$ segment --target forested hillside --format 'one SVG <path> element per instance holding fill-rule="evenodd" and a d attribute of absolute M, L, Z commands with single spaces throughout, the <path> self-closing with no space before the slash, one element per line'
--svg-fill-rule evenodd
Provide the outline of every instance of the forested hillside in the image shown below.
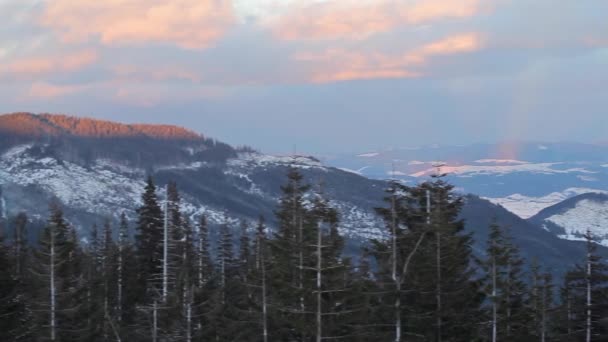
<path fill-rule="evenodd" d="M 583 341 L 589 336 L 598 341 L 608 335 L 604 319 L 608 305 L 606 282 L 608 271 L 595 250 L 595 244 L 587 234 L 587 258 L 567 274 L 564 283 L 555 282 L 541 260 L 525 260 L 513 240 L 510 229 L 493 223 L 488 226 L 483 257 L 473 257 L 472 235 L 465 232 L 460 215 L 465 200 L 441 176 L 411 188 L 392 181 L 385 193 L 384 205 L 376 210 L 384 222 L 385 238 L 372 240 L 356 262 L 344 254 L 345 240 L 337 231 L 342 213 L 331 205 L 321 183 L 306 184 L 299 170 L 290 167 L 276 209 L 277 230 L 270 230 L 263 215 L 255 222 L 236 222 L 226 217 L 220 227 L 209 225 L 204 215 L 194 223 L 180 210 L 181 197 L 176 183 L 170 182 L 166 189 L 157 188 L 152 178 L 148 178 L 135 219 L 129 222 L 124 214 L 117 226 L 108 221 L 95 225 L 87 236 L 79 236 L 56 201 L 51 203 L 46 225 L 36 244 L 27 244 L 29 221 L 25 211 L 6 223 L 0 246 L 0 309 L 2 341 L 324 341 Z M 160 200 L 163 189 L 168 201 Z"/>

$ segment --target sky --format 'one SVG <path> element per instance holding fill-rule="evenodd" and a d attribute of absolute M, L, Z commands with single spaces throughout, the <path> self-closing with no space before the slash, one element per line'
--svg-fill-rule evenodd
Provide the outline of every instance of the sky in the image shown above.
<path fill-rule="evenodd" d="M 249 145 L 269 153 L 284 153 L 296 149 L 313 153 L 346 153 L 433 144 L 463 144 L 520 140 L 553 141 L 608 142 L 608 0 L 134 0 L 0 0 L 0 113 L 21 111 L 60 113 L 120 121 L 177 124 L 236 145 Z"/>

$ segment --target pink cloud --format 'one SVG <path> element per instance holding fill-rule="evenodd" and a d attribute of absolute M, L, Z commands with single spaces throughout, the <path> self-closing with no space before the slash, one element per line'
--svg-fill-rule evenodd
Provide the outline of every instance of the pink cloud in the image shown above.
<path fill-rule="evenodd" d="M 375 34 L 389 31 L 402 26 L 424 24 L 447 19 L 462 19 L 472 17 L 482 12 L 483 8 L 481 0 L 421 0 L 410 2 L 387 0 L 375 3 L 360 1 L 335 0 L 330 2 L 318 3 L 293 9 L 287 15 L 280 17 L 271 24 L 276 34 L 283 39 L 289 40 L 332 39 L 348 38 L 352 39 L 364 38 Z"/>
<path fill-rule="evenodd" d="M 98 38 L 103 44 L 133 44 L 151 42 L 171 43 L 187 49 L 205 48 L 221 37 L 235 23 L 235 14 L 230 0 L 115 0 L 93 1 L 55 0 L 48 3 L 41 18 L 41 25 L 55 29 L 59 32 L 65 41 L 76 42 L 86 41 L 91 38 Z"/>
<path fill-rule="evenodd" d="M 43 82 L 34 82 L 30 87 L 27 93 L 26 97 L 30 99 L 35 98 L 39 99 L 41 98 L 46 99 L 50 98 L 54 98 L 76 93 L 83 90 L 88 86 L 80 85 L 54 85 L 49 83 Z"/>
<path fill-rule="evenodd" d="M 113 101 L 139 107 L 152 107 L 162 103 L 181 103 L 190 101 L 203 99 L 208 100 L 221 98 L 227 95 L 230 91 L 226 88 L 200 85 L 193 85 L 186 88 L 173 89 L 162 84 L 153 83 L 145 85 L 124 84 L 116 83 L 113 88 L 111 97 Z"/>
<path fill-rule="evenodd" d="M 298 53 L 294 59 L 305 64 L 310 68 L 309 81 L 320 83 L 342 81 L 368 79 L 411 78 L 424 76 L 425 71 L 420 68 L 424 66 L 428 67 L 433 57 L 473 52 L 479 50 L 483 45 L 482 35 L 478 33 L 465 33 L 447 37 L 400 54 L 385 54 L 377 52 L 354 52 L 341 49 L 330 49 L 321 53 Z"/>
<path fill-rule="evenodd" d="M 88 50 L 85 50 L 72 53 L 67 53 L 63 55 L 55 55 L 44 57 L 24 58 L 7 63 L 0 68 L 0 75 L 5 74 L 11 75 L 20 78 L 31 78 L 55 72 L 67 72 L 80 70 L 85 67 L 94 63 L 97 59 L 97 55 L 94 51 Z"/>
<path fill-rule="evenodd" d="M 201 82 L 202 78 L 198 74 L 198 73 L 179 66 L 154 66 L 144 67 L 133 65 L 122 64 L 110 67 L 112 73 L 120 80 L 140 82 L 153 81 L 184 80 L 190 81 L 196 83 Z"/>

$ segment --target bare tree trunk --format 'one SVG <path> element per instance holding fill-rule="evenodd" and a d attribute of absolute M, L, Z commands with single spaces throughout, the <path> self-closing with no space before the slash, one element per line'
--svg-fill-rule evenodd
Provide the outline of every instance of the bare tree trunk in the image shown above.
<path fill-rule="evenodd" d="M 152 336 L 152 340 L 153 342 L 157 342 L 157 338 L 158 338 L 157 334 L 158 328 L 157 306 L 157 304 L 156 299 L 153 304 L 153 323 Z"/>
<path fill-rule="evenodd" d="M 266 285 L 266 269 L 265 260 L 263 252 L 260 256 L 262 275 L 262 312 L 263 334 L 263 342 L 268 342 L 268 336 L 267 315 L 267 308 Z"/>
<path fill-rule="evenodd" d="M 298 245 L 299 255 L 299 282 L 298 287 L 302 292 L 303 288 L 303 271 L 304 267 L 303 252 L 302 247 L 303 249 L 303 224 L 302 219 L 300 216 L 298 222 L 298 241 L 299 247 Z M 304 311 L 305 309 L 304 298 L 300 296 L 300 300 L 301 310 Z"/>
<path fill-rule="evenodd" d="M 568 291 L 567 304 L 567 332 L 568 336 L 571 336 L 572 332 L 571 324 L 572 320 L 572 304 L 570 296 L 570 294 Z"/>
<path fill-rule="evenodd" d="M 546 338 L 546 329 L 547 331 L 546 322 L 546 316 L 548 303 L 547 302 L 548 291 L 546 286 L 548 286 L 546 279 L 542 293 L 542 300 L 541 307 L 542 305 L 541 318 L 541 342 L 545 342 Z"/>
<path fill-rule="evenodd" d="M 190 288 L 189 287 L 187 296 L 186 315 L 186 342 L 191 342 L 192 338 L 192 333 L 191 335 L 192 327 L 192 289 Z"/>
<path fill-rule="evenodd" d="M 124 248 L 123 244 L 123 240 L 122 231 L 120 231 L 118 235 L 118 249 L 117 272 L 117 318 L 118 322 L 122 322 L 122 307 L 123 299 L 122 301 L 123 275 L 123 248 Z"/>
<path fill-rule="evenodd" d="M 437 257 L 436 263 L 437 273 L 437 282 L 436 297 L 437 305 L 436 303 L 437 335 L 437 342 L 442 342 L 442 320 L 441 316 L 442 310 L 442 292 L 441 281 L 442 277 L 441 266 L 441 235 L 439 231 L 436 234 L 437 247 L 436 251 Z"/>
<path fill-rule="evenodd" d="M 198 285 L 199 289 L 203 287 L 204 280 L 203 279 L 203 268 L 204 264 L 203 259 L 204 259 L 203 250 L 203 238 L 201 232 L 199 228 L 198 241 L 198 260 L 197 265 L 198 281 Z"/>
<path fill-rule="evenodd" d="M 317 250 L 317 311 L 316 315 L 317 333 L 316 342 L 322 342 L 322 298 L 321 294 L 322 288 L 322 223 L 318 223 Z"/>
<path fill-rule="evenodd" d="M 492 257 L 492 342 L 497 342 L 497 286 L 497 282 L 496 261 L 496 257 L 494 254 Z M 495 244 L 494 240 L 492 243 Z"/>
<path fill-rule="evenodd" d="M 511 277 L 512 267 L 511 261 L 510 260 L 507 264 L 507 308 L 506 331 L 506 336 L 510 338 L 511 337 L 512 319 L 512 304 L 511 300 L 512 296 L 512 281 Z"/>
<path fill-rule="evenodd" d="M 586 342 L 591 342 L 592 324 L 592 312 L 591 307 L 592 303 L 591 288 L 591 252 L 589 249 L 587 255 L 586 279 L 586 309 L 587 307 L 586 314 Z M 587 243 L 591 243 L 590 241 Z"/>
<path fill-rule="evenodd" d="M 56 254 L 55 245 L 55 233 L 53 228 L 51 228 L 50 237 L 51 241 L 50 242 L 50 296 L 51 308 L 50 317 L 51 341 L 56 341 L 56 297 L 55 274 L 55 252 Z"/>
<path fill-rule="evenodd" d="M 21 251 L 21 243 L 22 236 L 21 227 L 17 226 L 19 227 L 15 227 L 15 233 L 16 263 L 16 273 L 20 278 L 22 274 L 21 265 L 21 258 L 22 260 Z"/>
<path fill-rule="evenodd" d="M 168 292 L 168 256 L 169 258 L 168 251 L 169 238 L 168 221 L 168 184 L 165 189 L 165 199 L 164 218 L 163 241 L 163 257 L 162 292 L 162 299 L 165 303 L 167 298 Z"/>
<path fill-rule="evenodd" d="M 393 190 L 394 192 L 391 197 L 391 269 L 392 267 L 391 278 L 395 284 L 397 293 L 394 305 L 395 311 L 395 342 L 400 342 L 402 338 L 401 304 L 400 298 L 401 294 L 401 282 L 397 275 L 397 228 L 396 205 L 396 186 Z"/>

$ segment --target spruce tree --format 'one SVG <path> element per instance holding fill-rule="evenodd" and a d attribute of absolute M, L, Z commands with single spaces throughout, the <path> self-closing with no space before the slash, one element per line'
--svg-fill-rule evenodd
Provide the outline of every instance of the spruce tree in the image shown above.
<path fill-rule="evenodd" d="M 487 244 L 486 259 L 482 264 L 485 275 L 483 280 L 485 293 L 488 298 L 490 323 L 488 327 L 490 341 L 519 340 L 530 339 L 533 335 L 530 328 L 532 317 L 528 301 L 528 293 L 526 285 L 523 280 L 523 259 L 519 257 L 519 252 L 517 248 L 511 241 L 510 235 L 494 221 L 490 226 L 490 231 Z"/>
<path fill-rule="evenodd" d="M 355 309 L 361 309 L 349 301 L 352 289 L 351 270 L 350 261 L 342 258 L 344 242 L 338 231 L 339 220 L 337 211 L 330 204 L 320 190 L 315 196 L 312 205 L 311 218 L 316 221 L 316 239 L 312 245 L 315 264 L 311 270 L 316 283 L 311 292 L 315 297 L 315 340 L 319 342 L 324 340 L 333 339 L 351 338 L 354 336 L 349 325 L 352 319 L 351 312 Z"/>
<path fill-rule="evenodd" d="M 208 224 L 206 216 L 202 214 L 199 220 L 196 248 L 196 264 L 197 284 L 198 288 L 202 288 L 207 281 L 209 281 L 213 274 L 213 266 L 211 260 Z"/>
<path fill-rule="evenodd" d="M 32 266 L 32 271 L 37 282 L 38 282 L 33 311 L 36 315 L 35 322 L 39 338 L 55 341 L 61 341 L 78 340 L 80 334 L 85 328 L 85 323 L 80 315 L 83 311 L 85 301 L 82 268 L 82 252 L 79 248 L 75 233 L 65 220 L 58 203 L 54 200 L 50 207 L 50 217 L 39 241 L 39 247 L 35 253 L 35 262 Z"/>
<path fill-rule="evenodd" d="M 136 245 L 136 254 L 139 267 L 139 286 L 141 294 L 149 298 L 160 295 L 162 289 L 162 272 L 163 250 L 163 223 L 164 217 L 157 197 L 156 188 L 151 177 L 149 177 L 142 198 L 142 205 L 137 209 L 138 219 L 137 223 Z M 150 302 L 140 295 L 139 303 Z"/>
<path fill-rule="evenodd" d="M 535 258 L 531 264 L 530 268 L 531 278 L 528 297 L 531 317 L 529 329 L 533 337 L 540 342 L 549 341 L 553 339 L 553 331 L 556 326 L 553 321 L 553 317 L 554 287 L 551 274 L 547 272 L 542 272 L 541 267 Z"/>
<path fill-rule="evenodd" d="M 596 251 L 597 247 L 592 235 L 588 230 L 585 236 L 587 249 L 587 254 L 584 263 L 577 266 L 566 274 L 562 294 L 563 318 L 567 327 L 566 331 L 561 331 L 561 339 L 571 341 L 602 341 L 608 337 L 604 321 L 608 314 L 608 268 Z"/>
<path fill-rule="evenodd" d="M 269 263 L 269 272 L 271 300 L 273 304 L 272 320 L 277 323 L 277 329 L 272 329 L 271 340 L 305 340 L 313 338 L 315 333 L 315 324 L 311 317 L 315 309 L 315 298 L 312 292 L 315 282 L 310 270 L 316 265 L 312 247 L 316 240 L 316 220 L 312 219 L 310 210 L 306 208 L 304 198 L 311 187 L 303 182 L 303 177 L 296 168 L 290 167 L 287 176 L 287 184 L 281 187 L 282 193 L 276 213 L 278 228 L 269 242 L 270 254 L 272 259 Z"/>
<path fill-rule="evenodd" d="M 28 221 L 28 217 L 25 212 L 21 212 L 14 218 L 14 230 L 13 253 L 15 260 L 15 275 L 23 280 L 26 276 L 29 265 L 28 264 L 30 253 L 28 238 L 28 232 L 27 227 Z"/>
<path fill-rule="evenodd" d="M 16 262 L 10 257 L 9 248 L 5 245 L 4 236 L 0 233 L 0 271 L 0 300 L 0 331 L 3 336 L 1 338 L 7 341 L 24 341 L 24 335 L 28 333 L 28 328 L 22 320 L 22 315 L 26 312 L 25 301 L 25 297 L 19 292 L 19 277 L 17 271 L 13 272 L 8 270 L 13 270 L 13 262 Z"/>
<path fill-rule="evenodd" d="M 269 342 L 270 327 L 269 316 L 270 306 L 268 288 L 268 262 L 270 259 L 268 244 L 267 230 L 264 217 L 260 216 L 257 223 L 255 235 L 253 241 L 252 256 L 253 264 L 248 277 L 249 282 L 248 286 L 252 291 L 251 302 L 250 307 L 253 312 L 252 317 L 252 321 L 257 323 L 252 330 L 252 336 L 255 336 L 254 340 L 259 340 L 265 342 Z"/>
<path fill-rule="evenodd" d="M 372 326 L 381 327 L 373 334 L 392 341 L 401 341 L 410 335 L 414 334 L 416 311 L 412 296 L 415 286 L 413 274 L 417 260 L 431 238 L 431 216 L 430 191 L 407 187 L 395 181 L 390 181 L 384 199 L 388 207 L 376 208 L 377 213 L 382 217 L 386 225 L 387 239 L 372 241 L 370 251 L 378 265 L 376 276 L 380 296 L 377 300 L 377 306 L 374 317 L 377 319 Z"/>
<path fill-rule="evenodd" d="M 480 317 L 480 306 L 483 298 L 478 283 L 474 278 L 474 270 L 471 265 L 471 235 L 464 233 L 464 222 L 458 217 L 463 204 L 463 198 L 454 192 L 453 186 L 449 184 L 440 175 L 434 177 L 433 181 L 426 182 L 414 187 L 406 187 L 392 182 L 387 199 L 390 208 L 379 209 L 379 213 L 384 217 L 390 232 L 388 241 L 376 241 L 373 246 L 373 253 L 378 262 L 378 278 L 384 291 L 379 301 L 386 307 L 393 305 L 392 314 L 382 316 L 383 325 L 393 329 L 384 331 L 384 338 L 399 341 L 408 336 L 413 339 L 440 341 L 457 341 L 474 339 L 477 334 L 477 325 L 471 317 Z"/>

